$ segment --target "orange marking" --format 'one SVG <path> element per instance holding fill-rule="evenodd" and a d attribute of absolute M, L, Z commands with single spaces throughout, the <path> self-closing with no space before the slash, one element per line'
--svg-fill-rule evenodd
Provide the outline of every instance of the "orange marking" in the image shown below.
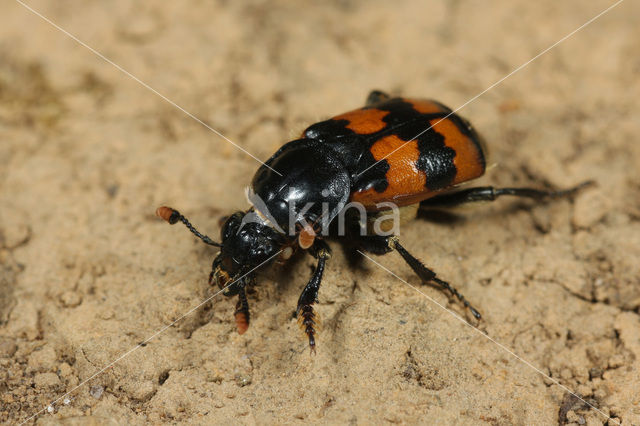
<path fill-rule="evenodd" d="M 391 201 L 400 206 L 412 204 L 426 198 L 423 194 L 428 191 L 425 186 L 426 180 L 426 174 L 415 167 L 419 156 L 417 141 L 406 142 L 394 135 L 390 135 L 375 142 L 371 148 L 374 159 L 378 161 L 394 150 L 399 149 L 385 159 L 390 167 L 386 174 L 389 185 L 382 193 L 378 192 L 373 188 L 351 194 L 351 200 L 363 204 L 367 210 L 376 210 L 376 204 L 385 201 Z"/>
<path fill-rule="evenodd" d="M 372 188 L 352 194 L 351 201 L 358 202 L 364 205 L 367 210 L 372 211 L 380 210 L 375 204 L 387 201 L 395 203 L 399 207 L 407 206 L 419 202 L 435 195 L 440 191 L 431 191 L 425 186 L 426 176 L 424 172 L 417 170 L 416 163 L 419 157 L 419 152 L 416 140 L 407 143 L 395 136 L 391 135 L 377 141 L 371 148 L 374 159 L 378 161 L 394 150 L 406 143 L 406 145 L 386 158 L 390 168 L 386 175 L 389 186 L 381 193 Z M 462 133 L 455 123 L 449 119 L 433 119 L 428 123 L 436 131 L 445 137 L 444 144 L 456 152 L 453 162 L 457 171 L 451 186 L 477 178 L 484 175 L 483 154 L 473 140 Z M 419 102 L 411 101 L 415 105 L 420 105 L 421 111 L 427 111 L 427 105 L 438 106 L 429 102 Z M 440 112 L 444 111 L 438 107 Z"/>
<path fill-rule="evenodd" d="M 441 106 L 434 102 L 429 100 L 419 100 L 407 99 L 405 101 L 411 104 L 415 110 L 419 112 L 424 114 L 428 114 L 441 113 L 447 111 Z"/>
<path fill-rule="evenodd" d="M 333 120 L 348 120 L 349 124 L 345 126 L 351 130 L 352 130 L 358 134 L 371 134 L 379 131 L 385 128 L 388 124 L 383 121 L 384 117 L 389 114 L 389 111 L 384 111 L 376 109 L 358 109 L 333 117 Z"/>

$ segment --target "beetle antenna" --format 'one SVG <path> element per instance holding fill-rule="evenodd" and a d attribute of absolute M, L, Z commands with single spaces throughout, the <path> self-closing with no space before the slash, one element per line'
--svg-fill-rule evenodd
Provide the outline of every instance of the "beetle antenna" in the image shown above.
<path fill-rule="evenodd" d="M 222 247 L 222 244 L 218 243 L 214 241 L 209 237 L 200 233 L 185 217 L 176 210 L 165 206 L 161 206 L 156 211 L 156 215 L 160 217 L 166 221 L 170 224 L 174 224 L 179 221 L 183 223 L 191 232 L 199 238 L 205 243 L 217 247 Z"/>

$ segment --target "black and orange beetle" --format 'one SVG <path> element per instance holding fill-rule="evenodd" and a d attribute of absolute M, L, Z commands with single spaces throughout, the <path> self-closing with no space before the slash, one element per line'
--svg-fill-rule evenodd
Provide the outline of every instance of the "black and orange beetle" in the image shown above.
<path fill-rule="evenodd" d="M 253 206 L 247 211 L 233 213 L 222 225 L 220 244 L 200 233 L 176 210 L 161 206 L 156 213 L 171 224 L 180 221 L 206 243 L 221 248 L 212 265 L 209 284 L 218 284 L 227 296 L 238 295 L 235 317 L 239 333 L 247 331 L 250 319 L 246 288 L 255 283 L 255 271 L 278 260 L 287 260 L 296 249 L 308 250 L 318 261 L 315 270 L 299 297 L 296 313 L 309 340 L 310 349 L 315 350 L 316 318 L 313 309 L 330 251 L 325 239 L 331 236 L 350 238 L 364 251 L 380 255 L 396 250 L 423 281 L 433 283 L 457 297 L 478 320 L 481 316 L 454 287 L 439 278 L 401 245 L 397 236 L 383 230 L 384 225 L 372 230 L 370 224 L 393 206 L 414 214 L 420 209 L 442 208 L 478 201 L 492 201 L 501 196 L 508 195 L 535 199 L 554 198 L 570 195 L 586 184 L 562 191 L 515 188 L 476 187 L 451 192 L 457 185 L 482 176 L 486 168 L 486 154 L 481 137 L 468 122 L 443 105 L 434 101 L 390 97 L 383 92 L 375 91 L 370 94 L 364 107 L 312 125 L 304 131 L 301 138 L 285 144 L 257 171 L 249 189 L 249 199 Z M 343 231 L 335 233 L 337 219 L 342 219 Z M 369 216 L 363 221 L 362 212 Z M 362 209 L 351 209 L 355 204 Z"/>

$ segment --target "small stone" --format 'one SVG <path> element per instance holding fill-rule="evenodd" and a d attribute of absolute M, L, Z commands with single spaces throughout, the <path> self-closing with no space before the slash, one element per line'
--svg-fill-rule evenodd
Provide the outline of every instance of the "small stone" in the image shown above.
<path fill-rule="evenodd" d="M 590 380 L 591 380 L 597 377 L 602 377 L 603 371 L 601 368 L 597 367 L 594 367 L 589 370 L 589 374 Z"/>
<path fill-rule="evenodd" d="M 134 399 L 140 401 L 147 401 L 156 392 L 156 388 L 154 383 L 150 381 L 145 381 L 141 382 L 138 382 L 134 385 L 129 387 L 129 389 L 125 389 L 130 395 Z"/>
<path fill-rule="evenodd" d="M 58 377 L 55 373 L 48 372 L 44 373 L 37 374 L 34 378 L 34 383 L 37 388 L 53 388 L 58 387 L 61 383 Z"/>
<path fill-rule="evenodd" d="M 604 196 L 603 192 L 593 188 L 587 189 L 577 197 L 574 206 L 572 223 L 577 228 L 588 228 L 601 221 L 610 209 L 610 202 L 608 198 Z"/>
<path fill-rule="evenodd" d="M 624 365 L 624 356 L 620 354 L 616 354 L 612 356 L 611 356 L 608 361 L 608 366 L 613 369 L 618 368 Z"/>
<path fill-rule="evenodd" d="M 45 345 L 39 350 L 37 350 L 31 353 L 28 359 L 28 367 L 33 370 L 38 371 L 51 371 L 57 363 L 57 357 L 56 353 L 54 349 L 51 345 Z"/>
<path fill-rule="evenodd" d="M 573 378 L 573 374 L 570 369 L 566 368 L 564 368 L 560 373 L 561 378 L 565 379 L 566 380 Z"/>
<path fill-rule="evenodd" d="M 96 399 L 100 399 L 103 394 L 104 390 L 104 387 L 99 385 L 94 385 L 93 387 L 92 385 L 89 391 L 90 395 Z"/>
<path fill-rule="evenodd" d="M 13 356 L 17 350 L 17 345 L 11 340 L 7 339 L 3 339 L 1 340 L 0 341 L 0 358 L 9 358 Z"/>
<path fill-rule="evenodd" d="M 619 417 L 621 413 L 621 411 L 620 407 L 614 405 L 609 407 L 609 415 L 612 417 Z"/>
<path fill-rule="evenodd" d="M 67 378 L 67 377 L 71 376 L 73 370 L 72 369 L 70 365 L 65 362 L 63 362 L 59 365 L 58 370 L 58 375 L 63 378 Z"/>
<path fill-rule="evenodd" d="M 71 308 L 69 307 L 74 307 L 78 306 L 82 302 L 82 298 L 77 292 L 73 291 L 66 291 L 60 295 L 60 300 L 64 307 Z"/>
<path fill-rule="evenodd" d="M 595 398 L 601 400 L 605 398 L 606 398 L 607 394 L 606 390 L 602 388 L 600 388 L 594 391 L 594 393 Z"/>
<path fill-rule="evenodd" d="M 585 384 L 581 384 L 576 388 L 577 394 L 583 397 L 585 397 L 590 396 L 592 393 L 592 388 L 589 386 Z"/>
<path fill-rule="evenodd" d="M 109 309 L 105 309 L 104 311 L 98 314 L 98 317 L 103 320 L 109 320 L 115 317 L 115 313 L 113 310 Z"/>
<path fill-rule="evenodd" d="M 252 380 L 252 373 L 253 368 L 250 359 L 246 354 L 237 361 L 235 369 L 235 381 L 238 386 L 243 387 L 251 384 Z"/>
<path fill-rule="evenodd" d="M 578 423 L 579 417 L 573 410 L 571 410 L 567 412 L 566 417 L 567 421 L 573 423 Z"/>
<path fill-rule="evenodd" d="M 241 387 L 243 387 L 251 384 L 252 382 L 252 377 L 249 375 L 243 375 L 239 374 L 235 376 L 235 378 L 236 384 Z"/>
<path fill-rule="evenodd" d="M 7 328 L 11 336 L 24 337 L 30 341 L 37 339 L 40 334 L 38 324 L 39 313 L 35 303 L 26 299 L 19 299 L 15 307 L 11 312 Z"/>
<path fill-rule="evenodd" d="M 224 378 L 224 372 L 215 366 L 215 364 L 209 361 L 204 363 L 204 368 L 206 372 L 206 381 L 211 382 L 221 384 Z"/>

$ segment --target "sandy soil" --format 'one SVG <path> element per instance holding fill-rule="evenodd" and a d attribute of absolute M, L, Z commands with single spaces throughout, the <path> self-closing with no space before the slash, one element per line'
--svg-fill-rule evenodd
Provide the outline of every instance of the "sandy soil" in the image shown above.
<path fill-rule="evenodd" d="M 317 306 L 324 323 L 316 356 L 312 357 L 291 313 L 313 263 L 308 256 L 264 278 L 251 296 L 253 323 L 245 336 L 236 333 L 232 315 L 235 302 L 220 295 L 34 418 L 41 424 L 206 423 L 321 423 L 557 424 L 640 424 L 640 156 L 638 106 L 640 63 L 639 3 L 629 0 L 475 101 L 461 111 L 487 138 L 495 167 L 479 184 L 562 187 L 593 178 L 599 184 L 574 198 L 543 205 L 506 200 L 457 213 L 454 220 L 417 220 L 401 228 L 404 244 L 463 292 L 485 314 L 479 329 L 598 408 L 600 414 L 375 264 L 347 254 L 336 245 Z M 246 206 L 243 191 L 259 163 L 18 4 L 7 0 L 0 9 L 0 422 L 19 422 L 29 418 L 201 302 L 210 294 L 206 281 L 214 251 L 178 227 L 170 227 L 153 216 L 156 207 L 165 203 L 178 208 L 207 233 L 217 236 L 219 217 Z M 372 87 L 414 97 L 432 97 L 456 108 L 613 3 L 606 1 L 429 1 L 231 2 L 137 2 L 28 1 L 38 11 L 262 160 L 314 121 L 360 106 Z M 463 316 L 465 311 L 434 288 L 423 287 L 395 253 L 376 260 L 444 306 Z"/>

